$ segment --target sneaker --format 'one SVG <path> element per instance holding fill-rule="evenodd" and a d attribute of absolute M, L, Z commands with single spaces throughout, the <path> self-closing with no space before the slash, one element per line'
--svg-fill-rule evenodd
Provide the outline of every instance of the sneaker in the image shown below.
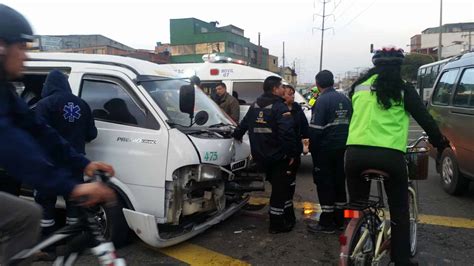
<path fill-rule="evenodd" d="M 309 232 L 316 233 L 320 233 L 331 234 L 335 233 L 335 227 L 333 226 L 323 226 L 318 223 L 314 224 L 309 224 L 307 225 L 307 229 Z"/>

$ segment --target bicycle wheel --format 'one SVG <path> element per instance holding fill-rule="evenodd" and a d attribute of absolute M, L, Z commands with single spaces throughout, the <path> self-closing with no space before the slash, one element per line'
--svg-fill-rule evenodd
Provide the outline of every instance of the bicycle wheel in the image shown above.
<path fill-rule="evenodd" d="M 416 254 L 417 250 L 417 231 L 418 215 L 418 211 L 416 193 L 413 187 L 411 185 L 409 188 L 409 199 L 410 231 L 410 250 L 412 258 Z"/>
<path fill-rule="evenodd" d="M 344 233 L 341 237 L 341 242 L 340 265 L 371 265 L 375 254 L 375 246 L 374 239 L 370 232 L 369 228 L 377 228 L 378 225 L 371 227 L 371 221 L 379 221 L 378 217 L 373 218 L 373 214 L 362 214 L 361 218 L 355 218 L 351 219 Z"/>

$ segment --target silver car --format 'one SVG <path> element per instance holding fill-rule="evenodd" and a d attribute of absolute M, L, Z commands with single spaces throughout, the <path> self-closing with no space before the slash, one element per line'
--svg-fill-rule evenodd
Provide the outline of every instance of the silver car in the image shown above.
<path fill-rule="evenodd" d="M 451 148 L 444 151 L 438 168 L 441 178 L 441 183 L 445 191 L 450 194 L 458 195 L 467 190 L 469 186 L 469 182 L 474 180 L 474 69 L 474 51 L 454 58 L 448 63 L 440 73 L 437 78 L 429 104 L 429 111 L 437 122 L 443 134 L 450 140 Z"/>

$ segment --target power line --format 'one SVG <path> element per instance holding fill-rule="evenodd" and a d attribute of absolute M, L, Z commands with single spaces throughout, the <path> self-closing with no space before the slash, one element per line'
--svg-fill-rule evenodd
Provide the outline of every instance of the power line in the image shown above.
<path fill-rule="evenodd" d="M 363 10 L 352 19 L 346 24 L 342 27 L 340 28 L 342 29 L 346 28 L 348 26 L 359 17 L 364 13 L 371 7 L 374 5 L 377 0 L 374 0 L 368 7 Z"/>
<path fill-rule="evenodd" d="M 338 17 L 342 17 L 357 1 L 355 0 L 353 0 L 349 6 L 345 9 L 343 10 L 341 14 L 338 15 Z"/>

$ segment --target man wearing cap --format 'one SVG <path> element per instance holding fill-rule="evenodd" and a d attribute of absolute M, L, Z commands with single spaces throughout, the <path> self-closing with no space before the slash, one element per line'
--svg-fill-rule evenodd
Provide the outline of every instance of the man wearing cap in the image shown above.
<path fill-rule="evenodd" d="M 309 133 L 310 141 L 309 149 L 312 155 L 313 163 L 313 175 L 314 181 L 317 187 L 317 191 L 322 211 L 319 223 L 315 224 L 308 224 L 308 230 L 311 232 L 334 233 L 336 228 L 343 228 L 343 212 L 342 208 L 346 202 L 344 163 L 344 155 L 352 109 L 350 101 L 347 97 L 335 91 L 333 74 L 327 70 L 323 70 L 316 75 L 316 83 L 320 93 L 317 101 L 314 106 L 311 120 Z"/>

